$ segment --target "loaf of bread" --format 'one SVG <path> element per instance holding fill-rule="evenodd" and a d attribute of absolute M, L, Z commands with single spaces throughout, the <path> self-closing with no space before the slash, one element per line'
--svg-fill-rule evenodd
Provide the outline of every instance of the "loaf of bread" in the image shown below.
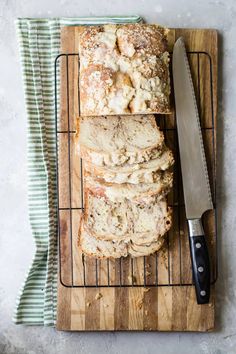
<path fill-rule="evenodd" d="M 169 66 L 169 56 L 167 48 L 167 30 L 157 25 L 139 24 L 128 24 L 124 25 L 85 26 L 80 28 L 79 43 L 80 69 L 79 92 L 80 90 L 80 115 L 87 116 L 138 114 L 163 113 L 169 113 L 170 109 L 169 99 L 170 91 Z"/>
<path fill-rule="evenodd" d="M 102 166 L 119 166 L 125 164 L 132 164 L 144 162 L 158 157 L 162 151 L 164 140 L 164 135 L 157 126 L 153 115 L 136 115 L 132 116 L 122 116 L 100 117 L 80 117 L 78 120 L 78 146 L 80 156 L 85 160 L 95 165 Z"/>

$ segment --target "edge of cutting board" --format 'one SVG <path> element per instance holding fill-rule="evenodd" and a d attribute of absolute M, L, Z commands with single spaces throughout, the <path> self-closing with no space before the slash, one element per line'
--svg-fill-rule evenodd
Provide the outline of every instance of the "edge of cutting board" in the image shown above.
<path fill-rule="evenodd" d="M 152 288 L 148 292 L 144 292 L 143 288 L 72 288 L 66 288 L 58 280 L 58 290 L 57 321 L 56 326 L 57 330 L 72 331 L 125 331 L 129 330 L 136 331 L 194 331 L 205 332 L 214 330 L 214 313 L 215 309 L 214 296 L 214 286 L 212 286 L 210 304 L 206 305 L 196 305 L 194 286 L 184 287 L 176 286 Z M 212 60 L 213 90 L 214 120 L 216 126 L 217 104 L 217 82 L 218 48 L 217 31 L 214 29 L 179 29 L 170 29 L 169 39 L 172 47 L 176 38 L 183 36 L 185 40 L 187 48 L 193 51 L 205 51 L 210 54 Z M 71 53 L 78 52 L 77 27 L 62 27 L 61 48 L 61 53 Z M 144 302 L 139 310 L 136 305 L 141 296 Z M 95 301 L 96 293 L 102 293 L 102 298 Z"/>

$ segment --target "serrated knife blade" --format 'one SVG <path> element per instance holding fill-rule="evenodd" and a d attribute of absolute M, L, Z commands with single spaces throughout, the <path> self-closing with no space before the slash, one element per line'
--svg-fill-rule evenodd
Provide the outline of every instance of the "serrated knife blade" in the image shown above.
<path fill-rule="evenodd" d="M 179 147 L 181 167 L 184 195 L 186 214 L 188 220 L 193 274 L 195 284 L 197 300 L 199 304 L 208 303 L 210 295 L 210 269 L 208 252 L 204 232 L 201 221 L 202 214 L 206 211 L 213 208 L 207 168 L 200 124 L 195 94 L 188 60 L 183 38 L 179 38 L 176 42 L 174 46 L 172 62 L 175 103 Z"/>

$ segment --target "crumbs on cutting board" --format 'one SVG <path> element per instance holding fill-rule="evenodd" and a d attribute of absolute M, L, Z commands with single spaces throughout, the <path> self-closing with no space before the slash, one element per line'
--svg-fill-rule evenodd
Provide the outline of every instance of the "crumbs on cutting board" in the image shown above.
<path fill-rule="evenodd" d="M 143 306 L 144 300 L 144 294 L 150 291 L 150 288 L 143 288 L 143 293 L 141 298 L 140 296 L 140 298 L 136 300 L 135 304 L 137 309 L 141 310 Z"/>
<path fill-rule="evenodd" d="M 144 288 L 143 291 L 145 293 L 149 292 L 150 290 L 150 288 Z"/>
<path fill-rule="evenodd" d="M 103 296 L 99 291 L 95 296 L 93 301 L 91 302 L 88 301 L 86 304 L 86 307 L 89 308 L 95 301 L 100 300 Z M 104 304 L 104 306 L 103 304 L 104 308 L 108 308 L 109 306 L 109 304 Z"/>
<path fill-rule="evenodd" d="M 140 310 L 143 306 L 143 298 L 139 298 L 136 302 L 136 307 Z"/>
<path fill-rule="evenodd" d="M 102 298 L 104 296 L 100 293 L 97 293 L 95 296 L 95 300 L 98 300 Z"/>
<path fill-rule="evenodd" d="M 135 276 L 133 275 L 131 276 L 130 274 L 128 277 L 128 281 L 133 284 L 136 284 L 137 282 L 137 280 Z"/>

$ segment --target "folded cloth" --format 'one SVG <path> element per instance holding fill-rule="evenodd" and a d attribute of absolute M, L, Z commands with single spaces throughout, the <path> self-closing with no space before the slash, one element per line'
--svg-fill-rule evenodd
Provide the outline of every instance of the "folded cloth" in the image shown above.
<path fill-rule="evenodd" d="M 45 325 L 54 326 L 56 319 L 57 291 L 57 230 L 56 207 L 56 153 L 54 91 L 54 61 L 60 50 L 60 28 L 64 26 L 112 23 L 119 23 L 140 22 L 141 18 L 137 16 L 117 16 L 113 17 L 92 17 L 37 19 L 22 18 L 17 20 L 17 26 L 21 56 L 28 126 L 28 185 L 29 217 L 36 248 L 32 263 L 17 300 L 17 304 L 13 319 L 16 324 L 35 325 Z"/>

